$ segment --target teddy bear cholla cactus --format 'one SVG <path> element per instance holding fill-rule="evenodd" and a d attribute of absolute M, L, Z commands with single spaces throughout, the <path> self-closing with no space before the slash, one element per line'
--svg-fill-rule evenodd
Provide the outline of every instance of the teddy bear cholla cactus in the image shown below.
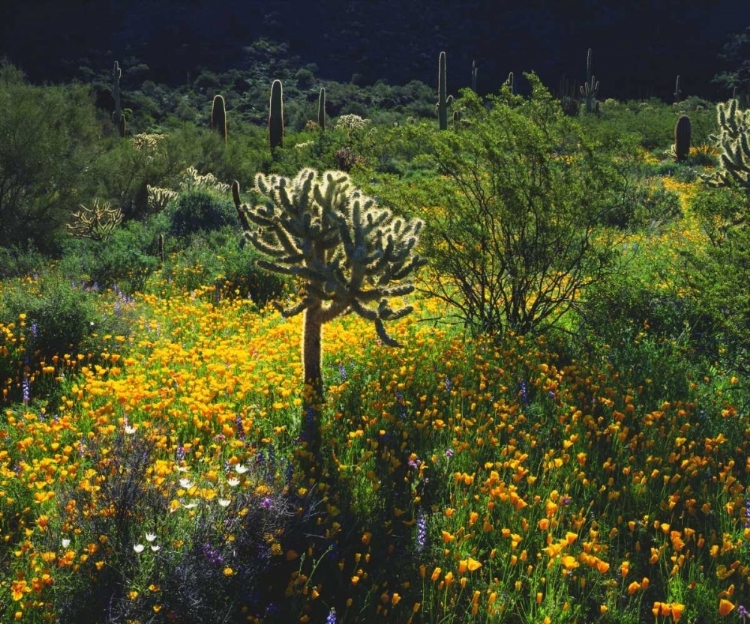
<path fill-rule="evenodd" d="M 743 111 L 739 109 L 737 100 L 733 99 L 726 103 L 718 103 L 717 108 L 717 120 L 719 127 L 719 134 L 709 136 L 716 144 L 720 151 L 720 161 L 718 170 L 712 175 L 702 176 L 711 186 L 725 186 L 735 181 L 741 187 L 750 192 L 750 111 Z"/>
<path fill-rule="evenodd" d="M 89 238 L 100 241 L 106 241 L 114 230 L 116 226 L 120 224 L 122 220 L 122 214 L 120 208 L 111 208 L 109 202 L 104 202 L 100 204 L 98 197 L 94 202 L 91 209 L 81 204 L 82 210 L 71 215 L 75 220 L 73 223 L 66 225 L 71 235 L 81 238 Z"/>
<path fill-rule="evenodd" d="M 393 216 L 390 210 L 378 207 L 374 200 L 353 187 L 348 175 L 337 170 L 321 174 L 311 169 L 304 169 L 292 180 L 284 177 L 257 175 L 254 189 L 263 199 L 250 205 L 241 203 L 239 184 L 235 181 L 232 187 L 233 196 L 245 237 L 260 251 L 273 259 L 258 261 L 259 266 L 269 271 L 299 277 L 304 281 L 299 300 L 288 308 L 275 304 L 285 318 L 304 313 L 302 352 L 304 379 L 318 394 L 322 393 L 322 326 L 341 315 L 353 312 L 374 323 L 378 336 L 388 346 L 401 346 L 386 333 L 384 322 L 404 317 L 412 311 L 411 305 L 393 310 L 389 298 L 410 294 L 414 289 L 413 284 L 403 281 L 426 262 L 414 253 L 423 222 L 417 219 L 407 221 Z"/>

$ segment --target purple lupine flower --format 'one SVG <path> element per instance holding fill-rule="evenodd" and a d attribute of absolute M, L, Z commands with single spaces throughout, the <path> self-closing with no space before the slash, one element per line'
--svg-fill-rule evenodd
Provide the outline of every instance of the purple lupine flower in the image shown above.
<path fill-rule="evenodd" d="M 422 552 L 426 544 L 427 534 L 427 522 L 426 515 L 423 510 L 420 510 L 417 520 L 417 535 L 416 539 L 417 543 L 417 547 L 416 548 L 417 552 Z"/>
<path fill-rule="evenodd" d="M 38 327 L 36 322 L 32 322 L 30 328 L 32 336 L 35 340 L 38 336 Z"/>
<path fill-rule="evenodd" d="M 444 382 L 445 392 L 450 392 L 452 388 L 452 382 L 448 376 L 446 376 Z"/>
<path fill-rule="evenodd" d="M 325 624 L 336 624 L 337 620 L 337 617 L 335 608 L 331 608 L 331 609 L 325 621 Z"/>
<path fill-rule="evenodd" d="M 343 364 L 339 363 L 338 368 L 341 381 L 345 381 L 347 378 L 347 372 L 345 367 Z"/>
<path fill-rule="evenodd" d="M 454 455 L 455 454 L 453 449 L 449 448 L 447 448 L 444 454 L 446 458 L 451 459 Z"/>
<path fill-rule="evenodd" d="M 23 403 L 27 406 L 30 401 L 30 381 L 28 377 L 24 377 L 22 384 L 23 396 Z"/>
<path fill-rule="evenodd" d="M 524 406 L 527 407 L 528 405 L 528 388 L 527 384 L 525 380 L 521 380 L 519 383 L 519 395 Z"/>

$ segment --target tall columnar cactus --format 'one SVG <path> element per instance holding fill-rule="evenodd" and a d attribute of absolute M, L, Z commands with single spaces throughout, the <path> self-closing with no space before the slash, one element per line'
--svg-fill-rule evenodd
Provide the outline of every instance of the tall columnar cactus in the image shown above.
<path fill-rule="evenodd" d="M 586 83 L 580 87 L 580 92 L 586 101 L 586 110 L 588 114 L 594 112 L 595 103 L 599 88 L 599 82 L 597 81 L 592 73 L 592 49 L 589 47 L 587 55 L 587 72 Z"/>
<path fill-rule="evenodd" d="M 473 92 L 478 93 L 478 67 L 475 61 L 472 61 L 471 80 L 471 86 Z"/>
<path fill-rule="evenodd" d="M 507 86 L 512 94 L 514 93 L 514 73 L 511 71 L 508 76 L 505 82 L 504 81 L 504 86 Z"/>
<path fill-rule="evenodd" d="M 228 138 L 225 99 L 220 95 L 216 95 L 213 100 L 211 112 L 211 116 L 210 125 L 211 129 L 217 132 L 221 135 L 224 142 L 226 144 Z"/>
<path fill-rule="evenodd" d="M 272 151 L 277 147 L 283 147 L 284 133 L 283 104 L 283 99 L 282 84 L 280 80 L 274 80 L 271 91 L 268 123 L 270 147 Z"/>
<path fill-rule="evenodd" d="M 676 80 L 675 87 L 675 91 L 673 94 L 675 103 L 679 103 L 682 99 L 682 93 L 680 87 L 680 75 L 677 75 Z"/>
<path fill-rule="evenodd" d="M 124 137 L 125 131 L 124 118 L 122 114 L 120 96 L 120 81 L 122 73 L 119 63 L 115 60 L 112 73 L 113 81 L 113 90 L 112 92 L 115 104 L 115 110 L 113 113 L 113 122 L 118 129 L 121 137 Z"/>
<path fill-rule="evenodd" d="M 339 171 L 329 171 L 321 174 L 311 169 L 303 169 L 293 180 L 275 175 L 256 175 L 254 189 L 259 203 L 241 204 L 238 181 L 232 185 L 233 197 L 246 240 L 270 259 L 257 261 L 260 267 L 270 272 L 294 276 L 304 280 L 298 300 L 287 308 L 275 303 L 283 316 L 289 317 L 304 313 L 302 344 L 303 377 L 307 390 L 308 403 L 305 408 L 309 449 L 317 453 L 320 444 L 319 415 L 314 405 L 322 395 L 322 326 L 343 314 L 354 313 L 374 323 L 377 334 L 383 343 L 390 346 L 400 346 L 386 331 L 384 322 L 404 317 L 412 311 L 411 306 L 392 309 L 389 299 L 410 294 L 415 288 L 408 280 L 414 271 L 425 263 L 414 251 L 424 222 L 398 218 L 353 187 L 348 175 Z"/>
<path fill-rule="evenodd" d="M 318 125 L 321 132 L 325 132 L 325 125 L 326 121 L 325 110 L 326 96 L 324 86 L 320 90 L 318 104 Z"/>
<path fill-rule="evenodd" d="M 447 71 L 446 54 L 443 50 L 439 56 L 438 98 L 437 107 L 439 122 L 439 128 L 442 130 L 447 130 L 448 124 L 448 116 L 447 112 L 453 101 L 453 96 L 446 97 L 447 87 Z"/>
<path fill-rule="evenodd" d="M 709 136 L 716 143 L 720 151 L 720 158 L 719 167 L 713 175 L 702 176 L 711 186 L 725 186 L 734 182 L 750 193 L 750 110 L 743 111 L 739 109 L 737 100 L 733 99 L 726 103 L 718 103 L 717 108 L 717 120 L 719 127 L 718 134 Z"/>
<path fill-rule="evenodd" d="M 682 114 L 676 122 L 674 134 L 674 142 L 672 150 L 673 156 L 677 161 L 682 161 L 686 160 L 689 154 L 691 143 L 692 127 L 690 117 Z"/>

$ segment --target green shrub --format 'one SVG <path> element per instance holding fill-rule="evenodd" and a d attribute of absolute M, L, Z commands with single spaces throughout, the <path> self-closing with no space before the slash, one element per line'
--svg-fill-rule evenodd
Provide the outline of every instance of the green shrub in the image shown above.
<path fill-rule="evenodd" d="M 130 221 L 116 229 L 106 242 L 87 239 L 70 239 L 66 241 L 64 254 L 60 264 L 60 270 L 72 280 L 79 281 L 103 289 L 110 288 L 116 285 L 122 290 L 130 294 L 142 290 L 146 279 L 159 265 L 158 250 L 158 235 L 166 232 L 169 224 L 166 215 L 156 215 L 146 222 Z"/>
<path fill-rule="evenodd" d="M 170 286 L 179 290 L 193 290 L 208 284 L 218 284 L 219 291 L 217 297 L 248 297 L 261 308 L 273 299 L 279 299 L 290 281 L 260 270 L 255 266 L 255 262 L 260 256 L 251 246 L 243 245 L 238 237 L 236 226 L 218 231 L 206 232 L 194 235 L 184 249 L 173 254 L 165 266 L 160 278 L 166 279 Z M 156 288 L 156 284 L 152 284 L 151 288 Z"/>
<path fill-rule="evenodd" d="M 231 201 L 220 197 L 216 194 L 207 190 L 195 189 L 180 194 L 173 207 L 169 209 L 168 214 L 170 221 L 167 235 L 183 238 L 198 232 L 211 232 L 227 226 L 239 227 L 239 223 L 234 206 Z"/>

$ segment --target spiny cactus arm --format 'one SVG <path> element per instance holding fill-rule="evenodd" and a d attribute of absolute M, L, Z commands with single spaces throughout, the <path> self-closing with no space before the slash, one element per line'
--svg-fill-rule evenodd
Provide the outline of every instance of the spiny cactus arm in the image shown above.
<path fill-rule="evenodd" d="M 382 319 L 375 319 L 375 325 L 377 334 L 381 341 L 388 346 L 396 348 L 400 348 L 404 346 L 395 340 L 387 333 L 384 325 Z"/>
<path fill-rule="evenodd" d="M 289 318 L 297 315 L 301 313 L 313 304 L 314 300 L 310 298 L 305 298 L 293 306 L 285 307 L 277 301 L 273 301 L 272 304 L 281 314 L 285 318 Z"/>

